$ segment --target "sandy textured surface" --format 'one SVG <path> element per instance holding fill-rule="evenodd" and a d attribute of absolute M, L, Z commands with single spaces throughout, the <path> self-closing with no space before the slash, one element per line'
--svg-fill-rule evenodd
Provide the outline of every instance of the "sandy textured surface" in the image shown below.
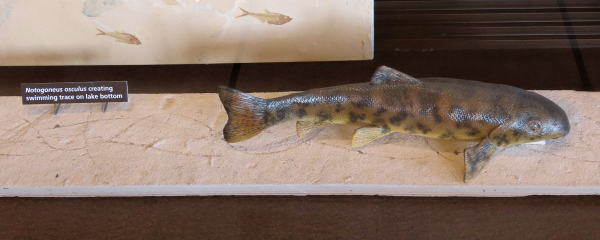
<path fill-rule="evenodd" d="M 227 117 L 216 94 L 184 94 L 178 95 L 156 94 L 131 94 L 129 103 L 111 103 L 106 113 L 102 113 L 100 104 L 73 104 L 61 106 L 59 115 L 52 115 L 52 105 L 21 105 L 21 97 L 0 97 L 0 185 L 10 187 L 75 186 L 209 185 L 222 184 L 348 184 L 464 186 L 463 149 L 473 143 L 452 142 L 398 134 L 394 134 L 357 149 L 350 149 L 350 139 L 355 127 L 338 125 L 324 127 L 301 139 L 296 136 L 294 122 L 270 128 L 254 138 L 240 143 L 230 144 L 223 141 L 222 129 Z M 600 93 L 565 91 L 538 91 L 563 107 L 570 117 L 572 132 L 564 138 L 548 141 L 546 145 L 524 145 L 508 148 L 499 152 L 470 186 L 600 186 L 600 145 L 597 138 L 600 134 Z M 262 97 L 275 97 L 285 93 L 253 94 Z"/>
<path fill-rule="evenodd" d="M 330 61 L 341 60 L 364 60 L 373 58 L 373 0 L 312 0 L 290 1 L 266 0 L 164 0 L 136 1 L 132 0 L 34 1 L 0 0 L 0 65 L 115 65 L 256 62 Z M 251 12 L 264 13 L 266 9 L 273 13 L 289 16 L 292 20 L 282 25 L 265 24 L 251 16 L 235 18 L 243 13 L 239 7 Z M 107 36 L 96 36 L 98 29 L 107 32 L 123 32 L 133 35 L 140 41 L 141 45 L 125 44 Z"/>

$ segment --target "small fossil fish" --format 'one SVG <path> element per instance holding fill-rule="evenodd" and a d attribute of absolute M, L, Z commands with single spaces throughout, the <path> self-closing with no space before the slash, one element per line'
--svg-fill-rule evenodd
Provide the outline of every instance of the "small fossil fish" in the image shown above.
<path fill-rule="evenodd" d="M 180 5 L 180 3 L 178 1 L 174 0 L 162 0 L 162 2 L 168 5 Z"/>
<path fill-rule="evenodd" d="M 293 18 L 290 17 L 279 13 L 272 13 L 265 9 L 265 13 L 255 13 L 249 12 L 245 10 L 240 7 L 240 8 L 243 12 L 243 14 L 239 16 L 235 17 L 237 18 L 249 15 L 254 17 L 259 20 L 263 23 L 266 22 L 270 24 L 277 25 L 282 25 L 291 21 Z"/>
<path fill-rule="evenodd" d="M 105 32 L 99 29 L 96 29 L 101 32 L 95 35 L 104 35 L 112 37 L 117 41 L 115 42 L 121 42 L 129 44 L 140 45 L 142 45 L 141 44 L 140 40 L 133 35 L 128 33 L 122 32 Z"/>
<path fill-rule="evenodd" d="M 511 86 L 447 78 L 431 78 L 417 79 L 383 65 L 374 74 L 370 83 L 352 84 L 311 90 L 271 99 L 262 99 L 225 87 L 221 87 L 219 96 L 228 115 L 228 121 L 223 130 L 224 139 L 229 142 L 239 142 L 252 137 L 269 127 L 288 121 L 297 121 L 297 133 L 301 137 L 319 127 L 329 124 L 347 124 L 360 126 L 354 133 L 351 143 L 352 147 L 360 147 L 389 134 L 395 132 L 449 140 L 476 141 L 480 143 L 465 150 L 465 183 L 476 177 L 498 149 L 525 143 L 557 138 L 567 135 L 570 130 L 569 120 L 563 109 L 550 100 L 538 94 Z"/>

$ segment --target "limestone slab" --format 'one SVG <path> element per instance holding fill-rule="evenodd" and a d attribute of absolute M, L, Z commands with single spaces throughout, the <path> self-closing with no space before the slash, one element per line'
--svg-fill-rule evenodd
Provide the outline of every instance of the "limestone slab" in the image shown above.
<path fill-rule="evenodd" d="M 78 104 L 62 105 L 58 115 L 54 115 L 51 105 L 21 105 L 21 97 L 0 97 L 0 185 L 7 189 L 19 188 L 32 189 L 63 187 L 152 187 L 211 186 L 289 186 L 307 186 L 385 186 L 410 186 L 435 195 L 434 188 L 451 189 L 460 188 L 468 192 L 504 188 L 521 190 L 542 187 L 541 194 L 553 189 L 554 193 L 578 192 L 582 194 L 596 194 L 600 185 L 600 145 L 597 138 L 600 134 L 600 93 L 567 91 L 535 91 L 554 101 L 566 111 L 571 120 L 571 132 L 566 137 L 549 141 L 544 145 L 523 145 L 507 148 L 497 153 L 481 174 L 468 185 L 463 182 L 464 169 L 463 149 L 476 143 L 453 142 L 399 134 L 393 134 L 360 148 L 350 148 L 350 140 L 355 127 L 340 125 L 326 126 L 298 139 L 292 122 L 270 128 L 252 139 L 238 143 L 231 144 L 224 141 L 222 132 L 227 116 L 216 94 L 131 94 L 129 103 L 111 103 L 105 114 L 99 104 Z M 253 95 L 265 98 L 280 96 L 288 93 L 258 93 Z"/>
<path fill-rule="evenodd" d="M 164 0 L 136 1 L 132 0 L 34 1 L 0 0 L 0 65 L 121 65 L 274 62 L 360 60 L 373 59 L 373 0 L 311 0 L 289 1 L 265 0 Z M 273 22 L 273 18 L 278 19 L 284 16 L 290 17 L 291 21 Z M 237 18 L 243 14 L 242 9 L 256 14 Z M 272 18 L 266 21 L 260 17 L 266 14 Z M 96 35 L 102 31 L 107 35 Z"/>

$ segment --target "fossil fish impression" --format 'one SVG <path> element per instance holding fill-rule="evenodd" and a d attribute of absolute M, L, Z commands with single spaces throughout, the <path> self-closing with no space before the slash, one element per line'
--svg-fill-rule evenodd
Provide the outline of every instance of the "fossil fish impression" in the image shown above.
<path fill-rule="evenodd" d="M 105 32 L 99 29 L 96 29 L 100 32 L 99 33 L 95 35 L 104 35 L 109 36 L 115 39 L 116 42 L 121 42 L 129 44 L 140 45 L 142 45 L 141 44 L 140 40 L 133 35 L 128 33 L 114 31 L 116 32 Z"/>
<path fill-rule="evenodd" d="M 168 5 L 182 5 L 176 0 L 161 0 L 162 2 Z"/>
<path fill-rule="evenodd" d="M 290 17 L 279 13 L 274 13 L 270 12 L 266 9 L 265 8 L 265 13 L 255 13 L 249 12 L 245 10 L 240 7 L 240 10 L 244 11 L 243 12 L 243 14 L 239 16 L 235 17 L 237 18 L 249 15 L 254 17 L 259 20 L 263 23 L 266 22 L 270 24 L 277 25 L 282 25 L 291 21 L 293 18 Z"/>
<path fill-rule="evenodd" d="M 352 147 L 360 147 L 386 135 L 395 132 L 449 140 L 476 141 L 477 145 L 465 149 L 465 183 L 476 177 L 498 149 L 519 144 L 557 138 L 567 135 L 570 130 L 569 120 L 563 109 L 550 100 L 536 93 L 510 86 L 447 78 L 431 78 L 417 79 L 383 65 L 375 73 L 369 83 L 353 84 L 311 90 L 271 99 L 260 99 L 227 87 L 221 87 L 219 95 L 229 118 L 223 132 L 225 140 L 229 142 L 239 142 L 257 135 L 264 129 L 288 121 L 297 121 L 297 133 L 301 137 L 319 127 L 329 124 L 348 124 L 362 126 L 355 131 L 351 141 Z"/>

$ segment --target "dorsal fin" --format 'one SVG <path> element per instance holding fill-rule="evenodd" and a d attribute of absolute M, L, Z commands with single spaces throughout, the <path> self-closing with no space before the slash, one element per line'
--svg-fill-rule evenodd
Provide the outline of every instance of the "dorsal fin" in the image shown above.
<path fill-rule="evenodd" d="M 394 82 L 401 82 L 422 83 L 417 79 L 415 78 L 389 67 L 385 66 L 380 66 L 375 72 L 372 77 L 371 82 L 371 84 L 382 84 Z"/>
<path fill-rule="evenodd" d="M 269 10 L 265 9 L 265 13 L 271 13 Z"/>

